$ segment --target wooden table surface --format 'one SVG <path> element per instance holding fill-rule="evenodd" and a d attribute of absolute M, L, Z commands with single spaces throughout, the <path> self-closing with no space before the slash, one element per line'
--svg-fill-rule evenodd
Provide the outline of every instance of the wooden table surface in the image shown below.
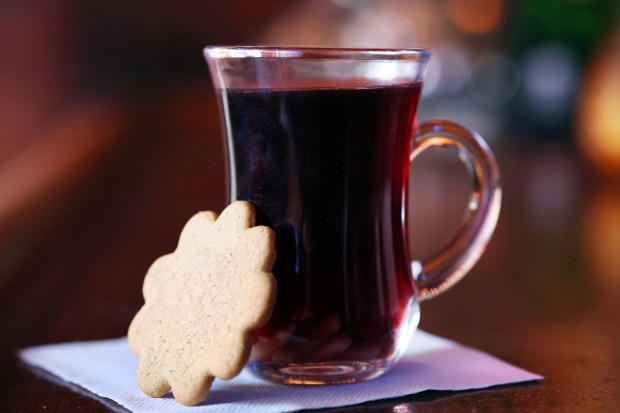
<path fill-rule="evenodd" d="M 427 392 L 417 395 L 340 409 L 335 411 L 419 412 L 452 411 L 620 411 L 620 185 L 596 176 L 569 146 L 550 143 L 513 144 L 508 141 L 491 141 L 503 173 L 504 201 L 498 229 L 481 261 L 453 290 L 422 305 L 421 328 L 484 351 L 545 377 L 541 382 L 464 392 Z M 64 197 L 63 207 L 48 214 L 44 206 L 38 209 L 38 223 L 47 215 L 45 231 L 39 231 L 18 263 L 0 281 L 0 411 L 30 412 L 105 411 L 122 409 L 109 400 L 96 399 L 78 388 L 60 385 L 54 378 L 23 366 L 15 357 L 16 349 L 41 344 L 124 336 L 130 321 L 142 303 L 141 286 L 146 269 L 155 258 L 173 250 L 184 222 L 199 209 L 221 210 L 225 205 L 224 163 L 216 105 L 207 85 L 180 84 L 141 101 L 123 102 L 115 113 L 123 113 L 123 128 L 112 128 L 116 144 L 106 146 L 106 156 L 97 156 L 97 164 Z M 444 224 L 457 221 L 462 204 L 462 170 L 451 161 L 428 156 L 414 170 L 414 248 L 422 255 L 436 247 L 451 230 Z M 4 250 L 30 233 L 17 234 L 0 245 Z M 36 221 L 22 218 L 24 228 Z"/>

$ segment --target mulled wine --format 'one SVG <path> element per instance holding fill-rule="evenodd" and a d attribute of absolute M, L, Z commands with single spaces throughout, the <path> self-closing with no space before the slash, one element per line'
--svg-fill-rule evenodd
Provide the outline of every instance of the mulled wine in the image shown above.
<path fill-rule="evenodd" d="M 277 301 L 270 322 L 256 333 L 252 362 L 295 363 L 331 360 L 337 361 L 389 359 L 396 350 L 401 324 L 407 321 L 403 315 L 416 293 L 409 266 L 405 214 L 410 149 L 421 84 L 412 83 L 362 88 L 263 89 L 220 89 L 228 135 L 229 188 L 230 200 L 248 200 L 257 208 L 257 224 L 269 226 L 276 231 L 277 257 L 273 271 L 278 283 Z"/>

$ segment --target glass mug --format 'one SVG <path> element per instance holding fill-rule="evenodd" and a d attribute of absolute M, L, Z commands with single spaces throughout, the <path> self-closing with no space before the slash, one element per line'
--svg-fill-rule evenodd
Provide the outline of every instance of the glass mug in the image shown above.
<path fill-rule="evenodd" d="M 256 375 L 277 382 L 293 384 L 325 384 L 348 383 L 375 378 L 393 366 L 407 346 L 419 320 L 419 303 L 446 290 L 466 274 L 480 257 L 494 229 L 499 214 L 501 193 L 498 168 L 490 149 L 476 133 L 444 119 L 415 123 L 424 74 L 430 55 L 430 50 L 377 50 L 215 46 L 204 49 L 216 92 L 226 141 L 229 201 L 248 200 L 257 208 L 257 224 L 270 226 L 276 233 L 277 258 L 273 270 L 279 287 L 271 321 L 256 331 L 249 366 Z M 464 225 L 446 247 L 416 270 L 410 259 L 407 239 L 408 183 L 410 162 L 428 147 L 444 147 L 457 153 L 469 170 L 473 188 Z"/>

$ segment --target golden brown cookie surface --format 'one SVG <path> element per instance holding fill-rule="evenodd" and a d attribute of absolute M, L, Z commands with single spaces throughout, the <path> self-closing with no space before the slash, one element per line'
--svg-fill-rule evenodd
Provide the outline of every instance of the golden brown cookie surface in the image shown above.
<path fill-rule="evenodd" d="M 275 258 L 275 236 L 272 230 L 263 226 L 254 227 L 255 213 L 251 204 L 239 200 L 226 208 L 218 218 L 214 212 L 200 212 L 191 218 L 182 231 L 177 249 L 172 253 L 161 257 L 154 262 L 147 273 L 143 287 L 145 303 L 131 323 L 128 334 L 130 349 L 141 358 L 138 374 L 138 383 L 143 391 L 152 397 L 163 397 L 171 388 L 175 398 L 183 404 L 193 405 L 203 401 L 215 377 L 227 380 L 237 375 L 248 361 L 251 344 L 251 332 L 269 320 L 275 299 L 276 283 L 271 271 Z"/>

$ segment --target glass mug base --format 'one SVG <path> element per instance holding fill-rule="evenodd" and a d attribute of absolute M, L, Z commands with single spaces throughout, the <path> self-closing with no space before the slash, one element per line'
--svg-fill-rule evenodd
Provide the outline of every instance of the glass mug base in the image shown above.
<path fill-rule="evenodd" d="M 248 365 L 250 371 L 256 376 L 276 383 L 296 385 L 326 385 L 349 384 L 373 379 L 382 375 L 395 365 L 405 351 L 418 327 L 420 316 L 420 308 L 417 299 L 412 297 L 406 305 L 402 314 L 402 324 L 395 330 L 392 338 L 394 347 L 392 351 L 384 358 L 374 358 L 351 360 L 303 361 L 288 361 L 284 362 L 274 361 L 250 361 Z"/>
<path fill-rule="evenodd" d="M 341 361 L 313 363 L 277 363 L 273 362 L 265 363 L 250 362 L 249 367 L 252 373 L 260 378 L 273 382 L 285 384 L 300 385 L 325 385 L 348 384 L 373 379 L 385 373 L 389 368 L 393 366 L 394 361 L 380 360 L 358 361 Z"/>

